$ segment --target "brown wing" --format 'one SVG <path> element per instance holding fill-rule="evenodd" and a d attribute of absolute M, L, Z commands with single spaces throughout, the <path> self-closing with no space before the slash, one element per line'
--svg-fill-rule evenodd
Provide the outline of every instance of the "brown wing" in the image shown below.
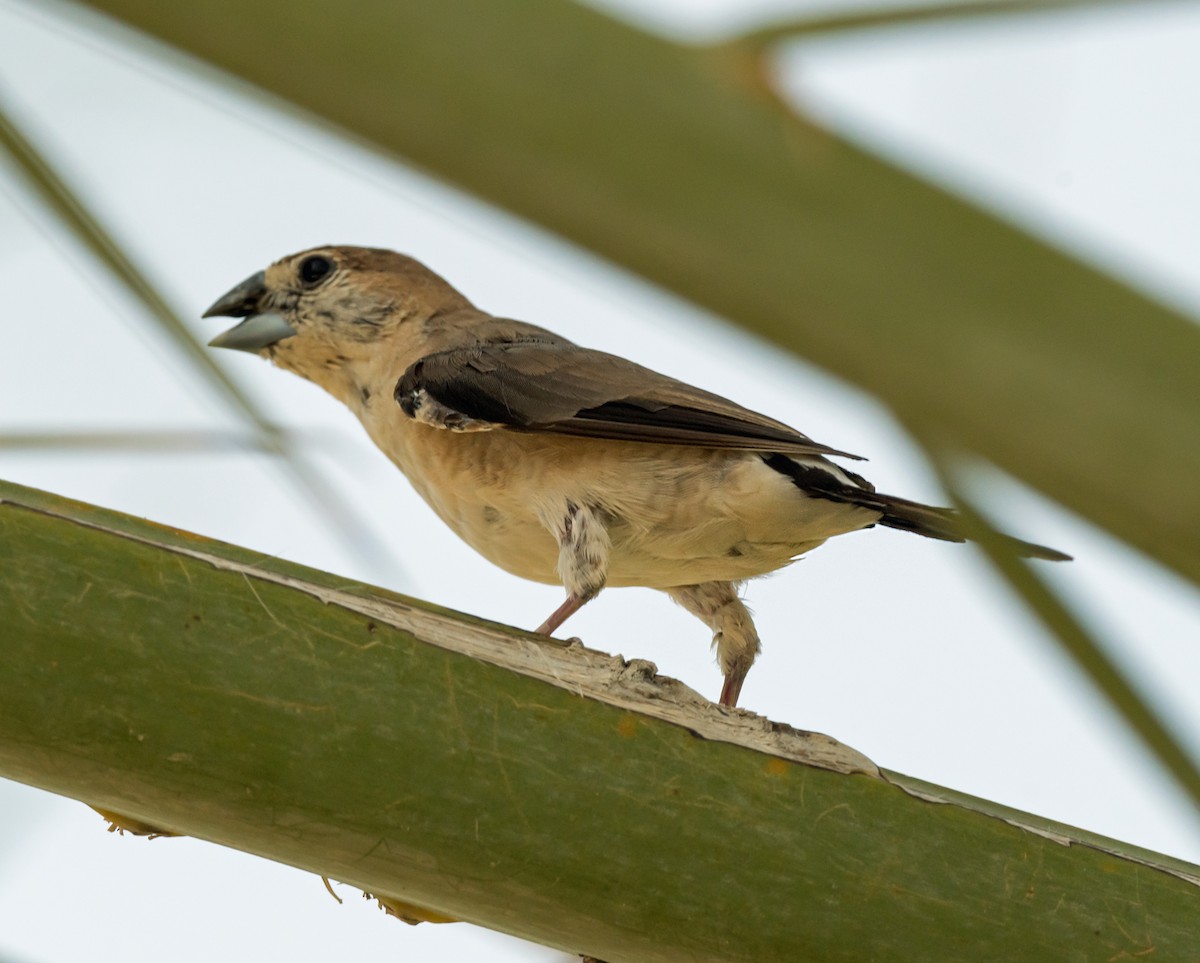
<path fill-rule="evenodd" d="M 407 414 L 413 417 L 427 398 L 454 416 L 445 426 L 488 423 L 511 429 L 620 440 L 794 454 L 856 456 L 821 445 L 784 424 L 729 401 L 616 356 L 549 339 L 521 339 L 445 351 L 426 356 L 409 367 L 396 386 L 395 397 Z"/>

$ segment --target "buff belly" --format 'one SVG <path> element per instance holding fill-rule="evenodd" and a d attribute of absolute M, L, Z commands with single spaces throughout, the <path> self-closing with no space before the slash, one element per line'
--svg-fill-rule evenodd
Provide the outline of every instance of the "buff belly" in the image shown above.
<path fill-rule="evenodd" d="M 774 571 L 835 535 L 867 527 L 878 519 L 876 511 L 808 497 L 754 453 L 596 440 L 502 430 L 454 432 L 390 418 L 393 424 L 366 426 L 381 449 L 395 462 L 441 519 L 476 551 L 506 571 L 531 580 L 559 585 L 559 547 L 550 530 L 572 505 L 587 506 L 600 513 L 611 540 L 607 585 L 664 588 L 713 581 L 738 581 Z"/>

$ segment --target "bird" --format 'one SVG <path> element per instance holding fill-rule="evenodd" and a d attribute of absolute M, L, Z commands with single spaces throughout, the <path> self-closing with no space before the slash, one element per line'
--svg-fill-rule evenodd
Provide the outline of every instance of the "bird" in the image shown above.
<path fill-rule="evenodd" d="M 547 637 L 606 587 L 645 586 L 660 590 L 709 627 L 723 681 L 718 703 L 733 708 L 762 645 L 741 593 L 745 581 L 778 570 L 835 536 L 878 525 L 951 542 L 966 541 L 954 511 L 878 492 L 866 479 L 833 459 L 861 461 L 859 456 L 819 443 L 784 423 L 622 357 L 581 346 L 540 326 L 487 313 L 419 260 L 387 249 L 337 245 L 313 248 L 281 258 L 221 295 L 202 316 L 241 319 L 209 345 L 254 353 L 324 389 L 355 413 L 369 436 L 446 525 L 482 556 L 515 576 L 565 587 L 566 599 L 535 630 Z M 1002 535 L 1021 556 L 1060 561 L 1071 557 L 1052 549 Z"/>

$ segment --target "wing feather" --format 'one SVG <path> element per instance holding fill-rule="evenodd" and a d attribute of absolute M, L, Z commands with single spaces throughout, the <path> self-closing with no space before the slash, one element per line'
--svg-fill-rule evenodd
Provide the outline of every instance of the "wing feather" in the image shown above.
<path fill-rule="evenodd" d="M 425 398 L 473 423 L 490 423 L 501 428 L 628 441 L 794 454 L 857 456 L 821 445 L 787 425 L 713 394 L 619 357 L 550 338 L 523 338 L 436 352 L 413 363 L 398 381 L 394 395 L 407 414 L 414 417 Z"/>

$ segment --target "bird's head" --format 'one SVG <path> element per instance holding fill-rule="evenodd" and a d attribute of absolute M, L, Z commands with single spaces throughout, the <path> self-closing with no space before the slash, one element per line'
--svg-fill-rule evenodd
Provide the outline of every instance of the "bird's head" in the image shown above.
<path fill-rule="evenodd" d="M 232 288 L 205 311 L 203 317 L 223 316 L 244 319 L 212 340 L 210 346 L 253 352 L 332 390 L 339 371 L 377 353 L 382 342 L 395 342 L 398 330 L 415 330 L 436 316 L 470 307 L 470 303 L 449 284 L 418 261 L 389 250 L 343 246 L 325 246 L 286 256 Z"/>

